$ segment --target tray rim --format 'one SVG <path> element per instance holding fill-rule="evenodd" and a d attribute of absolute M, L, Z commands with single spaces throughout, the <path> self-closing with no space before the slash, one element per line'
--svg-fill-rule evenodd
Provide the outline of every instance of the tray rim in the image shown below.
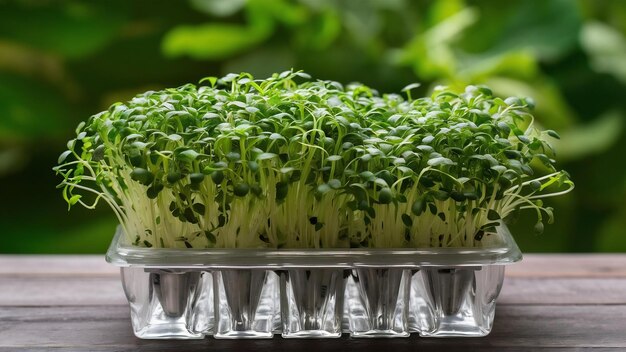
<path fill-rule="evenodd" d="M 253 269 L 281 269 L 313 267 L 318 268 L 394 267 L 400 268 L 472 266 L 511 264 L 522 260 L 522 253 L 506 225 L 501 223 L 497 228 L 497 234 L 501 237 L 501 242 L 489 247 L 405 248 L 389 248 L 373 249 L 369 248 L 339 249 L 228 249 L 224 248 L 200 249 L 144 248 L 122 243 L 125 237 L 119 224 L 105 257 L 108 263 L 121 267 L 138 267 L 158 269 L 226 269 L 230 268 Z"/>

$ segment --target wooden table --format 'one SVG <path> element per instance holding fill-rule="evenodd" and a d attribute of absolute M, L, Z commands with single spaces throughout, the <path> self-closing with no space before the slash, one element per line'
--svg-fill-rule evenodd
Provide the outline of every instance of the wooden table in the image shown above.
<path fill-rule="evenodd" d="M 331 351 L 465 351 L 568 351 L 572 350 L 613 351 L 626 351 L 626 255 L 527 255 L 522 263 L 508 267 L 504 287 L 498 302 L 494 329 L 487 338 L 421 338 L 417 336 L 401 339 L 352 339 L 347 337 L 329 340 L 286 340 L 276 337 L 271 340 L 217 340 L 210 338 L 189 341 L 171 340 L 167 341 L 141 340 L 134 337 L 130 324 L 128 307 L 121 287 L 118 269 L 104 262 L 103 256 L 0 256 L 0 351 L 269 351 L 291 350 L 324 352 Z"/>

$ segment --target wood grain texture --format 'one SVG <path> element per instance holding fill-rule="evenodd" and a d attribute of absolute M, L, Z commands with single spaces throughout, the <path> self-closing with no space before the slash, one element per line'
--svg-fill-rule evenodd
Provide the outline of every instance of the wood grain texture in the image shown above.
<path fill-rule="evenodd" d="M 0 277 L 0 306 L 32 306 L 95 305 L 127 305 L 120 279 L 119 274 L 115 276 L 105 277 L 90 277 L 86 275 L 74 276 L 51 276 Z"/>
<path fill-rule="evenodd" d="M 626 255 L 527 255 L 522 263 L 507 268 L 504 286 L 498 302 L 495 325 L 491 334 L 484 338 L 459 338 L 451 339 L 410 337 L 405 339 L 352 339 L 348 337 L 331 340 L 285 340 L 277 337 L 271 340 L 224 341 L 211 338 L 191 341 L 167 341 L 141 340 L 134 337 L 130 324 L 128 307 L 120 284 L 118 269 L 105 263 L 102 256 L 0 256 L 0 351 L 215 351 L 339 351 L 352 350 L 375 351 L 383 350 L 406 351 L 626 351 Z"/>
<path fill-rule="evenodd" d="M 499 299 L 497 304 L 544 304 L 549 305 L 570 304 L 626 304 L 626 278 L 580 278 L 576 279 L 570 278 L 526 278 L 506 277 Z"/>
<path fill-rule="evenodd" d="M 209 339 L 187 341 L 169 341 L 139 340 L 134 337 L 128 318 L 128 308 L 120 306 L 103 307 L 99 306 L 79 307 L 17 307 L 0 309 L 0 347 L 9 349 L 22 347 L 51 348 L 59 347 L 80 349 L 88 346 L 116 350 L 154 350 L 176 348 L 187 351 L 205 350 L 222 351 L 250 350 L 267 351 L 298 349 L 302 351 L 341 350 L 365 347 L 375 352 L 381 349 L 402 350 L 411 347 L 421 350 L 449 350 L 455 347 L 491 349 L 500 351 L 510 348 L 562 348 L 574 346 L 580 348 L 626 348 L 623 319 L 626 315 L 626 305 L 612 306 L 525 306 L 501 305 L 498 309 L 493 331 L 486 338 L 466 338 L 444 339 L 412 337 L 404 339 L 374 339 L 370 340 L 345 338 L 334 340 L 286 340 L 276 337 L 270 340 L 244 340 L 234 341 Z"/>
<path fill-rule="evenodd" d="M 516 277 L 549 278 L 553 277 L 570 278 L 578 278 L 589 277 L 594 278 L 603 277 L 626 278 L 626 255 L 618 254 L 586 254 L 582 255 L 570 254 L 558 254 L 542 255 L 537 254 L 533 255 L 524 255 L 524 259 L 520 262 L 507 267 L 507 277 Z"/>
<path fill-rule="evenodd" d="M 82 275 L 97 276 L 117 276 L 119 272 L 118 268 L 107 263 L 104 258 L 104 255 L 65 255 L 61 256 L 31 255 L 0 255 L 0 277 L 11 276 L 17 276 L 22 277 L 29 276 L 55 275 L 66 276 L 78 276 Z"/>

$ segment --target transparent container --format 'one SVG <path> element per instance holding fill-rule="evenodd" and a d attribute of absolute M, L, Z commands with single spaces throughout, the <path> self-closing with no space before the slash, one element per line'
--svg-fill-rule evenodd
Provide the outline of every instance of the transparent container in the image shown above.
<path fill-rule="evenodd" d="M 346 270 L 338 268 L 294 268 L 280 271 L 281 279 L 281 290 L 282 336 L 286 338 L 312 337 L 321 338 L 341 337 L 342 332 L 342 321 L 344 306 L 345 278 Z"/>
<path fill-rule="evenodd" d="M 425 337 L 486 336 L 492 329 L 496 303 L 504 278 L 504 265 L 519 261 L 523 256 L 505 225 L 500 225 L 496 233 L 483 240 L 482 248 L 371 249 L 315 249 L 307 250 L 285 249 L 173 249 L 136 247 L 129 244 L 119 228 L 107 253 L 107 261 L 121 268 L 123 286 L 130 306 L 133 329 L 137 337 L 151 339 L 195 339 L 210 336 L 227 339 L 246 338 L 271 338 L 277 333 L 286 338 L 334 338 L 348 332 L 354 338 L 385 337 L 407 337 L 413 332 Z"/>
<path fill-rule="evenodd" d="M 352 337 L 409 337 L 409 328 L 408 323 L 409 311 L 410 285 L 411 281 L 410 270 L 401 268 L 374 266 L 376 267 L 359 267 L 352 270 L 351 282 L 349 282 L 348 317 L 349 330 Z"/>
<path fill-rule="evenodd" d="M 224 269 L 213 272 L 213 282 L 215 302 L 215 338 L 233 339 L 238 338 L 272 338 L 274 333 L 277 328 L 276 324 L 280 310 L 278 282 L 277 276 L 273 271 L 254 268 L 250 269 Z"/>

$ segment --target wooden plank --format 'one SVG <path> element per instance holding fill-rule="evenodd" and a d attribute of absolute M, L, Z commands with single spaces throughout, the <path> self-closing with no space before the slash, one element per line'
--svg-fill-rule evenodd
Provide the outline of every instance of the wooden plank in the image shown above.
<path fill-rule="evenodd" d="M 577 279 L 569 278 L 528 278 L 506 277 L 500 296 L 497 301 L 498 304 L 549 304 L 553 305 L 566 304 L 626 304 L 626 279 L 614 278 L 581 278 Z"/>
<path fill-rule="evenodd" d="M 30 276 L 51 275 L 70 276 L 83 275 L 96 275 L 113 276 L 118 275 L 119 268 L 109 264 L 105 260 L 103 255 L 64 255 L 60 256 L 50 255 L 0 255 L 0 277 L 7 276 Z"/>
<path fill-rule="evenodd" d="M 498 304 L 496 320 L 493 333 L 486 338 L 468 339 L 434 339 L 422 338 L 366 340 L 351 339 L 298 341 L 276 338 L 272 340 L 234 341 L 215 340 L 211 338 L 193 341 L 150 341 L 137 339 L 132 335 L 127 304 L 120 283 L 118 269 L 107 264 L 101 256 L 73 256 L 67 257 L 31 256 L 0 256 L 0 351 L 185 351 L 208 350 L 220 351 L 265 350 L 341 351 L 355 348 L 366 351 L 377 351 L 383 349 L 433 351 L 568 351 L 575 350 L 614 351 L 626 349 L 626 339 L 622 337 L 626 332 L 626 255 L 528 255 L 522 263 L 510 266 Z"/>
<path fill-rule="evenodd" d="M 142 351 L 206 350 L 219 351 L 272 351 L 297 349 L 303 351 L 338 351 L 353 349 L 369 351 L 392 350 L 450 351 L 455 350 L 512 351 L 575 347 L 580 348 L 626 348 L 623 319 L 626 315 L 626 305 L 606 306 L 504 306 L 498 310 L 493 333 L 486 338 L 465 338 L 445 339 L 412 337 L 405 339 L 359 339 L 343 338 L 335 340 L 285 340 L 277 337 L 271 340 L 245 340 L 229 341 L 207 338 L 203 340 L 181 341 L 139 340 L 132 335 L 127 308 L 115 306 L 111 307 L 90 306 L 86 307 L 49 307 L 45 309 L 34 307 L 0 307 L 0 348 L 13 351 L 23 348 L 31 351 L 37 348 L 113 351 L 137 350 Z"/>
<path fill-rule="evenodd" d="M 100 277 L 90 277 L 86 276 L 72 277 L 43 276 L 29 277 L 0 277 L 0 306 L 39 306 L 62 305 L 127 305 L 119 275 L 114 276 Z"/>
<path fill-rule="evenodd" d="M 626 278 L 626 255 L 620 254 L 529 254 L 524 256 L 524 259 L 520 262 L 507 266 L 505 274 L 509 277 L 567 277 L 571 278 L 586 277 L 605 277 Z"/>

